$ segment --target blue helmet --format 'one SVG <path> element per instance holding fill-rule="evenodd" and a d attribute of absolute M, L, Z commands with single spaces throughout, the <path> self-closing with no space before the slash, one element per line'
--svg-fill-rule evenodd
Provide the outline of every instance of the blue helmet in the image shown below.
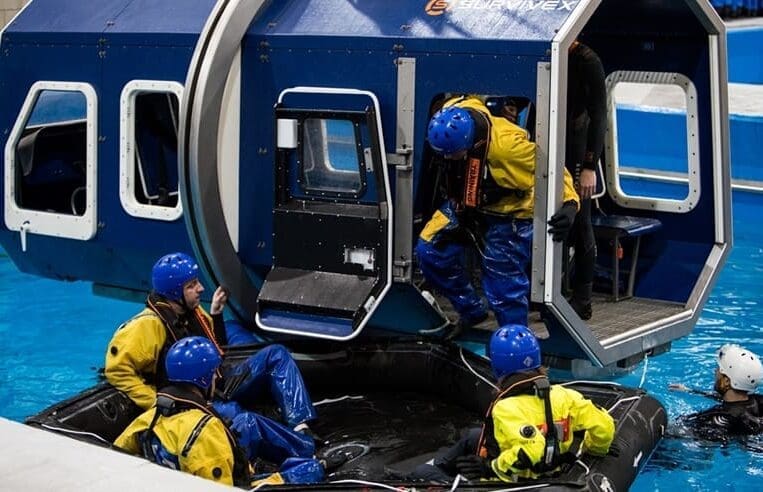
<path fill-rule="evenodd" d="M 180 339 L 171 346 L 165 359 L 165 366 L 168 380 L 172 382 L 191 383 L 205 390 L 210 387 L 214 379 L 215 372 L 221 363 L 222 359 L 216 348 L 208 338 L 197 336 L 193 336 Z"/>
<path fill-rule="evenodd" d="M 467 110 L 456 106 L 449 106 L 435 113 L 429 122 L 427 136 L 429 143 L 433 150 L 439 154 L 445 155 L 454 154 L 470 148 L 473 144 L 475 129 L 475 123 L 473 118 Z"/>
<path fill-rule="evenodd" d="M 155 264 L 152 270 L 152 282 L 153 290 L 159 295 L 169 300 L 183 303 L 184 298 L 183 291 L 183 285 L 199 276 L 199 267 L 195 260 L 189 255 L 182 253 L 171 253 L 160 258 Z"/>
<path fill-rule="evenodd" d="M 490 341 L 488 353 L 495 376 L 499 378 L 516 372 L 538 368 L 541 364 L 541 356 L 539 344 L 533 333 L 526 327 L 522 325 L 506 325 L 493 333 Z"/>

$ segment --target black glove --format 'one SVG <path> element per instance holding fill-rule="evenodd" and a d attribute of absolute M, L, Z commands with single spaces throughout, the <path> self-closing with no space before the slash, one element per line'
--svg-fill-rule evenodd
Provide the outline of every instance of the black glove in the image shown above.
<path fill-rule="evenodd" d="M 558 212 L 553 215 L 548 222 L 550 226 L 549 231 L 553 237 L 553 241 L 559 242 L 565 240 L 573 224 L 577 210 L 577 206 L 575 202 L 571 201 L 567 201 Z"/>
<path fill-rule="evenodd" d="M 474 480 L 482 478 L 488 478 L 495 475 L 490 465 L 490 460 L 476 455 L 469 455 L 456 458 L 456 468 L 461 475 L 470 480 Z"/>

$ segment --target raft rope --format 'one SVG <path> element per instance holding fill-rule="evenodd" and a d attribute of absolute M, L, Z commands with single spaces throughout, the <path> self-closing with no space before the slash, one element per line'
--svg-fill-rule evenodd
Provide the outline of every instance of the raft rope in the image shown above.
<path fill-rule="evenodd" d="M 583 468 L 585 469 L 585 474 L 586 476 L 590 474 L 590 469 L 580 458 L 573 463 L 579 465 Z"/>
<path fill-rule="evenodd" d="M 455 478 L 449 492 L 454 492 L 457 488 L 460 483 L 461 479 L 466 477 L 463 477 L 459 472 Z"/>
<path fill-rule="evenodd" d="M 342 480 L 331 481 L 327 484 L 357 484 L 364 485 L 381 488 L 398 492 L 408 492 L 414 489 L 403 487 L 396 487 L 381 483 L 359 480 L 350 479 L 346 479 Z"/>
<path fill-rule="evenodd" d="M 624 398 L 617 401 L 612 407 L 607 410 L 608 413 L 610 413 L 622 403 L 624 402 L 637 400 L 641 399 L 642 395 L 637 395 L 625 398 Z"/>
<path fill-rule="evenodd" d="M 475 371 L 470 364 L 466 361 L 463 350 L 463 347 L 460 347 L 459 351 L 461 359 L 465 366 L 469 371 L 480 379 L 484 382 L 489 385 L 497 391 L 500 391 L 500 388 L 490 381 Z"/>
<path fill-rule="evenodd" d="M 450 325 L 451 321 L 442 309 L 432 294 L 432 293 L 426 290 L 419 291 L 422 296 L 438 313 L 445 321 L 443 324 L 432 329 L 424 329 L 417 331 L 421 334 L 425 335 L 439 332 Z"/>
<path fill-rule="evenodd" d="M 63 428 L 52 426 L 48 424 L 40 424 L 40 426 L 49 430 L 56 431 L 67 434 L 71 434 L 88 436 L 93 437 L 106 444 L 110 446 L 112 445 L 112 443 L 100 436 L 94 433 L 83 431 L 79 431 Z"/>
<path fill-rule="evenodd" d="M 549 487 L 552 484 L 548 483 L 542 483 L 538 484 L 535 484 L 522 487 L 515 487 L 503 489 L 497 489 L 492 492 L 512 492 L 520 490 L 531 490 Z"/>
<path fill-rule="evenodd" d="M 313 406 L 317 406 L 327 404 L 340 402 L 346 400 L 363 400 L 365 397 L 361 395 L 345 395 L 340 397 L 334 398 L 327 398 L 323 400 L 313 403 Z"/>
<path fill-rule="evenodd" d="M 641 389 L 645 381 L 648 365 L 648 357 L 647 353 L 644 353 L 644 366 L 640 382 L 638 388 Z"/>
<path fill-rule="evenodd" d="M 576 384 L 585 384 L 605 386 L 621 386 L 621 384 L 616 382 L 605 381 L 583 380 L 575 380 L 562 383 L 558 383 L 559 386 L 566 386 Z"/>

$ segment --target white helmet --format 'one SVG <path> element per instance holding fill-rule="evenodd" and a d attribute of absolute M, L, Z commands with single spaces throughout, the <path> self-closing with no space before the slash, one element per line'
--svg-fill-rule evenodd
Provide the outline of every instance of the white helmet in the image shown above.
<path fill-rule="evenodd" d="M 720 373 L 728 377 L 732 388 L 739 391 L 754 392 L 763 379 L 763 365 L 757 355 L 735 344 L 725 344 L 717 351 L 717 360 Z"/>

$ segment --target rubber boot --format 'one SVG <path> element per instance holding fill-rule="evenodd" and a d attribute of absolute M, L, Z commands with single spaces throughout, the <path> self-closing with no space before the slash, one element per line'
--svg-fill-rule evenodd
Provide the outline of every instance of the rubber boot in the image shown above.
<path fill-rule="evenodd" d="M 592 291 L 593 283 L 586 283 L 575 285 L 573 297 L 570 304 L 575 311 L 582 320 L 590 320 L 592 316 Z"/>

